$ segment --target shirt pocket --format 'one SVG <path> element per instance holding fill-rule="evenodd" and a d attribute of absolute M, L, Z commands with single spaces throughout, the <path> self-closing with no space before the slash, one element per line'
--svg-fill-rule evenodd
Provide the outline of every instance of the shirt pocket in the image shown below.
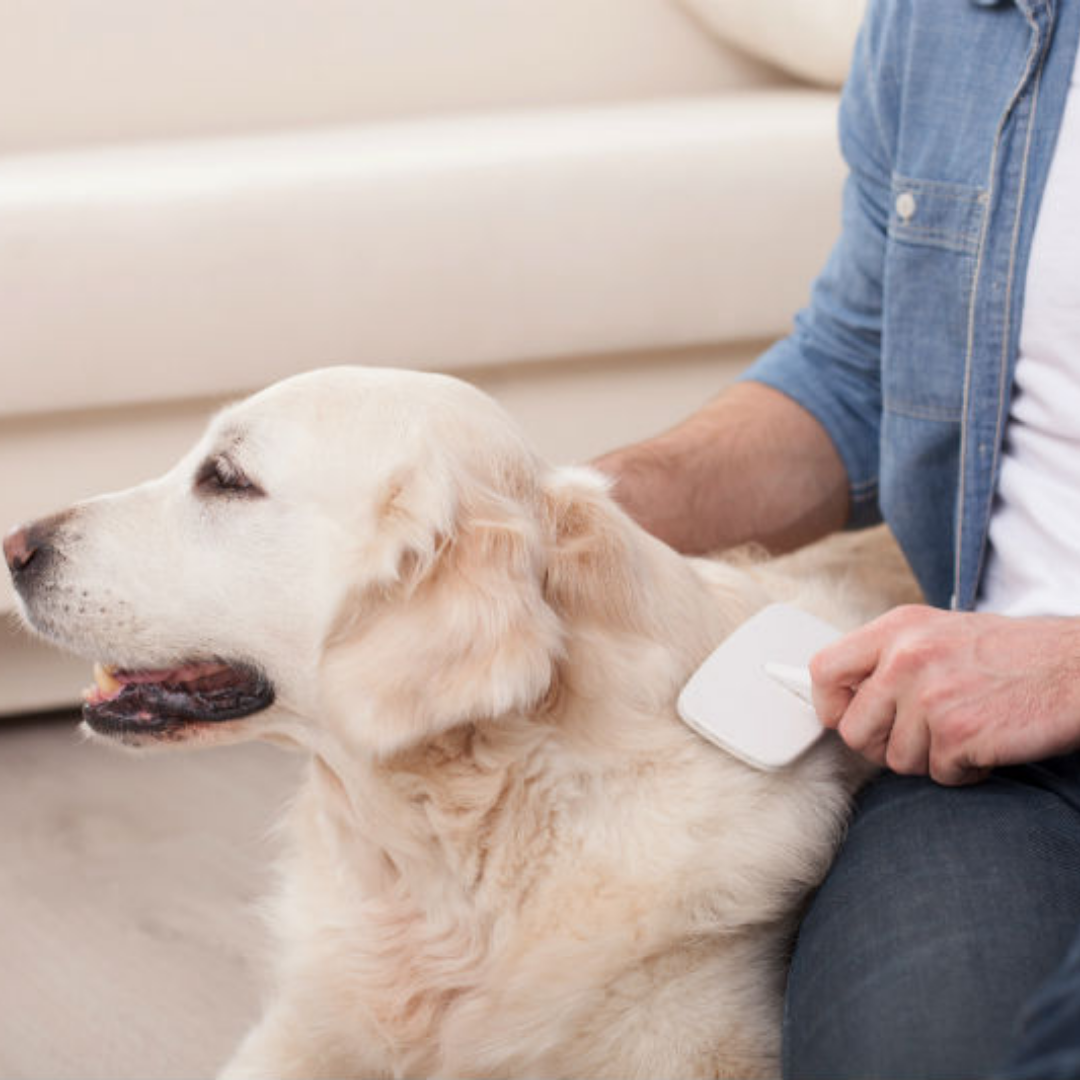
<path fill-rule="evenodd" d="M 886 411 L 927 420 L 956 421 L 961 417 L 972 292 L 988 200 L 984 189 L 973 186 L 893 175 L 885 257 L 882 353 L 882 402 Z"/>

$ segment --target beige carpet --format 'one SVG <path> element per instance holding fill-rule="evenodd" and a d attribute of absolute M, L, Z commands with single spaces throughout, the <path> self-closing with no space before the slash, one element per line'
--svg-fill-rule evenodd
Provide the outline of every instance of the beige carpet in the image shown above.
<path fill-rule="evenodd" d="M 258 1012 L 265 937 L 253 905 L 265 889 L 274 845 L 268 830 L 294 788 L 301 759 L 258 744 L 201 752 L 173 752 L 134 757 L 80 741 L 73 718 L 32 723 L 0 722 L 0 1077 L 200 1077 L 214 1074 Z"/>

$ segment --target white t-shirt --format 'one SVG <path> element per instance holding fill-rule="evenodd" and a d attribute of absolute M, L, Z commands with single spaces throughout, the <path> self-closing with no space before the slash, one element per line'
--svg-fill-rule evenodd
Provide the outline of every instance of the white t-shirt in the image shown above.
<path fill-rule="evenodd" d="M 1080 616 L 1080 61 L 1078 57 L 1035 230 L 1028 271 L 1013 395 L 1003 449 L 998 488 L 989 530 L 989 546 L 978 608 L 1013 615 L 1055 614 Z"/>

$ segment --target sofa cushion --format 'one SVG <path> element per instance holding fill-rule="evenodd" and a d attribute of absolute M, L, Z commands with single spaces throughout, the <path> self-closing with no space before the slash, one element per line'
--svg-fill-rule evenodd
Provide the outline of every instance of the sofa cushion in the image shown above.
<path fill-rule="evenodd" d="M 865 0 L 716 0 L 681 0 L 686 7 L 722 40 L 801 79 L 827 87 L 839 87 L 846 77 L 857 31 L 866 5 Z"/>

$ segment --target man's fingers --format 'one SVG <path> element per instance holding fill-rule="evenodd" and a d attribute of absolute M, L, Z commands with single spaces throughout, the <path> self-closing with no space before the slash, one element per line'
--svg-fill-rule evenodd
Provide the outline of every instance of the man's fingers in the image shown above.
<path fill-rule="evenodd" d="M 855 695 L 856 688 L 845 686 L 825 686 L 812 677 L 812 696 L 814 708 L 819 719 L 825 727 L 837 729 Z"/>
<path fill-rule="evenodd" d="M 883 689 L 877 680 L 869 679 L 861 684 L 839 722 L 837 729 L 839 735 L 850 748 L 878 764 L 885 765 L 886 754 L 896 715 L 896 703 L 891 693 Z"/>
<path fill-rule="evenodd" d="M 906 775 L 927 775 L 930 767 L 931 735 L 925 717 L 904 715 L 894 722 L 886 751 L 884 764 L 895 773 Z"/>
<path fill-rule="evenodd" d="M 931 766 L 931 734 L 926 716 L 910 713 L 912 681 L 923 668 L 921 643 L 925 637 L 924 626 L 939 615 L 924 606 L 905 606 L 894 610 L 823 649 L 811 659 L 810 666 L 815 710 L 824 725 L 835 728 L 848 746 L 870 760 L 904 774 L 925 774 Z M 959 772 L 954 782 L 966 782 Z"/>
<path fill-rule="evenodd" d="M 985 761 L 976 745 L 966 741 L 957 744 L 956 739 L 944 739 L 936 736 L 931 750 L 928 771 L 932 779 L 938 783 L 947 786 L 969 785 L 982 781 L 992 770 L 990 766 L 980 763 Z"/>
<path fill-rule="evenodd" d="M 848 709 L 860 685 L 873 673 L 880 656 L 879 636 L 871 625 L 849 634 L 823 649 L 813 656 L 809 665 L 811 676 L 814 707 L 821 722 L 828 727 L 836 728 Z"/>
<path fill-rule="evenodd" d="M 991 768 L 973 766 L 955 761 L 937 761 L 931 757 L 929 771 L 931 778 L 938 783 L 945 786 L 959 786 L 975 784 L 985 779 L 991 772 Z"/>

